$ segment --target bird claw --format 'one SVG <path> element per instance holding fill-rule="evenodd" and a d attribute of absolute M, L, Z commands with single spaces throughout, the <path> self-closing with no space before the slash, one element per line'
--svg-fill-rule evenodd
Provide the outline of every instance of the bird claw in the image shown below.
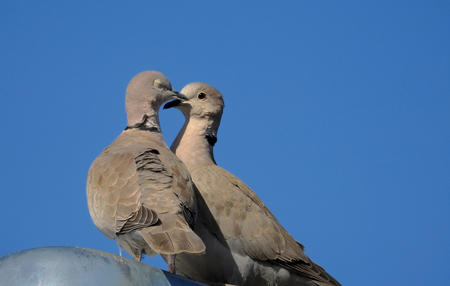
<path fill-rule="evenodd" d="M 176 273 L 175 261 L 176 255 L 165 255 L 163 256 L 167 263 L 168 264 L 169 272 L 173 274 L 177 274 Z"/>
<path fill-rule="evenodd" d="M 138 255 L 133 257 L 134 260 L 138 262 L 141 262 L 142 255 L 140 254 Z"/>
<path fill-rule="evenodd" d="M 175 264 L 173 263 L 172 265 L 172 263 L 168 265 L 169 271 L 170 273 L 175 274 L 176 274 Z"/>

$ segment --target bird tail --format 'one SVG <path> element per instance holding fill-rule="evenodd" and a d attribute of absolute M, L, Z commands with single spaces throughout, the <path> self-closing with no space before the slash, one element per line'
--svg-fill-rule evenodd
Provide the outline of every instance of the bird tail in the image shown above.
<path fill-rule="evenodd" d="M 160 216 L 161 224 L 140 230 L 141 235 L 148 244 L 152 250 L 160 254 L 171 255 L 179 253 L 196 253 L 200 254 L 205 252 L 205 245 L 199 236 L 193 231 L 182 217 L 173 215 L 165 218 L 164 216 Z"/>

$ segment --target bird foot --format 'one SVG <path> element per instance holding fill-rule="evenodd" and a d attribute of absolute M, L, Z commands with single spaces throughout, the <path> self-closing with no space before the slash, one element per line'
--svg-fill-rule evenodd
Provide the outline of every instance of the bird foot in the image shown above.
<path fill-rule="evenodd" d="M 170 264 L 168 265 L 169 271 L 170 273 L 175 274 L 176 274 L 175 264 L 174 266 L 174 264 Z"/>
<path fill-rule="evenodd" d="M 134 260 L 138 262 L 141 262 L 142 255 L 140 254 L 138 255 L 133 257 Z"/>
<path fill-rule="evenodd" d="M 175 260 L 176 256 L 177 255 L 164 255 L 163 257 L 166 261 L 168 265 L 169 271 L 170 273 L 175 274 L 176 274 Z"/>

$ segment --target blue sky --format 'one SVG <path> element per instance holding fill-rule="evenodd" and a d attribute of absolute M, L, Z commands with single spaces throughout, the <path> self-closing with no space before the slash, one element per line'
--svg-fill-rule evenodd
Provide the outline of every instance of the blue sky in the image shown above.
<path fill-rule="evenodd" d="M 0 176 L 2 183 L 0 256 L 23 249 L 53 245 L 74 245 L 118 253 L 116 245 L 101 234 L 89 219 L 85 195 L 85 182 L 90 163 L 125 128 L 124 96 L 127 83 L 137 72 L 154 69 L 164 72 L 177 90 L 192 81 L 202 81 L 215 86 L 223 93 L 226 105 L 216 149 L 216 161 L 251 186 L 293 236 L 305 245 L 307 254 L 345 285 L 449 285 L 450 233 L 450 6 L 448 1 L 311 1 L 246 2 L 178 1 L 168 3 L 161 1 L 71 1 L 2 1 L 0 5 L 0 72 L 2 101 L 0 146 L 2 160 Z M 163 133 L 170 144 L 184 120 L 177 110 L 161 111 Z M 146 263 L 165 268 L 160 259 L 146 259 Z"/>

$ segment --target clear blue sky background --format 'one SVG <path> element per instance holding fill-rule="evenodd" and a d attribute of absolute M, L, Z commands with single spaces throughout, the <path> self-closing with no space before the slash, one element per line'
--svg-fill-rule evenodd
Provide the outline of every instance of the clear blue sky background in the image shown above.
<path fill-rule="evenodd" d="M 117 252 L 116 245 L 101 234 L 89 219 L 85 195 L 85 181 L 90 164 L 106 145 L 110 144 L 125 126 L 124 97 L 126 85 L 133 75 L 143 70 L 156 69 L 165 73 L 177 90 L 192 81 L 202 81 L 214 85 L 223 93 L 226 105 L 216 151 L 216 161 L 251 186 L 295 238 L 305 244 L 307 254 L 324 267 L 345 285 L 450 285 L 450 1 L 309 1 L 271 2 L 165 1 L 20 1 L 1 1 L 0 8 L 0 63 L 1 123 L 1 216 L 0 256 L 24 249 L 53 245 L 72 245 Z M 177 110 L 161 111 L 163 130 L 168 142 L 172 141 L 184 120 Z M 165 267 L 160 259 L 146 260 L 149 264 Z"/>

